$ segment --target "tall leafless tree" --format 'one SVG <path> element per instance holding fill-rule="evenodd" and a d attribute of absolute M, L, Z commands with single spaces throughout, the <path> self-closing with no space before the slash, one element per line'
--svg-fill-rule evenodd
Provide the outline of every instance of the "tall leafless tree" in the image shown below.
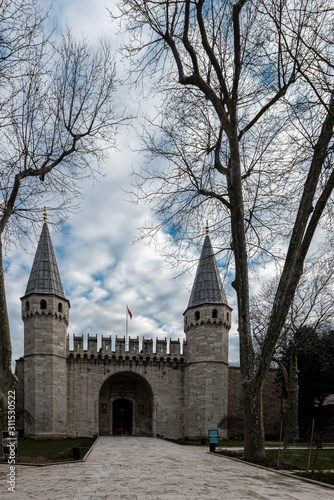
<path fill-rule="evenodd" d="M 287 396 L 286 415 L 284 424 L 284 441 L 288 442 L 299 438 L 299 381 L 298 354 L 300 350 L 304 350 L 311 337 L 318 331 L 331 331 L 333 327 L 334 299 L 334 272 L 331 260 L 328 260 L 328 249 L 324 248 L 322 257 L 318 253 L 312 256 L 305 265 L 304 273 L 299 282 L 279 339 L 277 343 L 273 360 L 279 365 L 283 378 Z M 273 280 L 262 288 L 260 292 L 251 302 L 251 315 L 253 334 L 256 343 L 261 346 L 266 333 L 270 310 L 278 283 Z M 299 332 L 304 332 L 302 336 Z"/>
<path fill-rule="evenodd" d="M 221 247 L 232 253 L 235 277 L 232 284 L 237 294 L 239 339 L 245 421 L 245 458 L 261 458 L 265 456 L 262 405 L 262 386 L 296 289 L 303 272 L 304 261 L 318 227 L 326 219 L 324 226 L 330 227 L 331 198 L 334 185 L 334 173 L 332 161 L 334 110 L 333 79 L 334 58 L 333 49 L 333 7 L 330 1 L 300 0 L 243 0 L 235 1 L 193 0 L 154 1 L 126 0 L 118 4 L 121 18 L 134 37 L 128 47 L 128 55 L 137 61 L 131 72 L 139 77 L 151 77 L 153 90 L 162 93 L 160 107 L 144 138 L 145 147 L 151 152 L 153 161 L 140 170 L 137 179 L 137 201 L 143 199 L 150 202 L 161 226 L 166 226 L 172 237 L 180 235 L 192 239 L 198 232 L 197 220 L 208 216 L 214 223 Z M 271 261 L 281 270 L 268 320 L 266 334 L 260 351 L 254 350 L 250 310 L 250 273 Z M 156 158 L 167 160 L 157 164 Z"/>
<path fill-rule="evenodd" d="M 35 8 L 38 2 L 27 0 L 18 1 L 5 3 L 1 6 L 9 11 L 9 21 L 6 17 L 6 11 L 2 12 L 2 25 L 3 39 L 8 35 L 7 45 L 8 57 L 4 62 L 1 80 L 4 84 L 6 98 L 1 102 L 0 145 L 0 345 L 1 361 L 0 372 L 1 408 L 6 409 L 7 392 L 12 385 L 10 331 L 6 303 L 3 261 L 3 250 L 21 235 L 30 234 L 33 223 L 40 219 L 42 206 L 46 204 L 58 213 L 60 220 L 77 202 L 80 195 L 80 180 L 96 176 L 100 163 L 106 158 L 107 150 L 115 145 L 117 130 L 124 118 L 114 110 L 113 97 L 115 78 L 115 66 L 109 43 L 103 42 L 94 50 L 84 38 L 77 42 L 68 29 L 60 40 L 42 37 L 43 17 L 30 25 L 31 37 L 21 39 L 19 28 L 16 36 L 10 38 L 10 27 L 14 20 L 20 23 L 20 12 Z M 18 10 L 12 13 L 13 4 Z M 6 81 L 6 70 L 9 75 Z"/>
<path fill-rule="evenodd" d="M 37 0 L 0 0 L 0 86 L 1 90 L 0 107 L 0 128 L 2 129 L 10 123 L 9 110 L 7 104 L 15 95 L 14 83 L 16 78 L 24 73 L 24 68 L 27 61 L 31 61 L 40 49 L 46 44 L 47 40 L 43 32 L 43 22 L 45 17 L 38 9 Z M 3 268 L 1 263 L 0 274 L 0 294 L 3 298 L 0 302 L 0 325 L 1 330 L 0 347 L 0 427 L 4 424 L 5 415 L 3 411 L 7 406 L 7 391 L 12 385 L 14 381 L 11 371 L 11 344 L 10 340 L 8 318 L 5 295 Z M 2 241 L 0 247 L 0 259 L 3 263 L 2 248 Z M 5 176 L 1 172 L 1 180 Z M 2 194 L 0 198 L 2 205 Z"/>

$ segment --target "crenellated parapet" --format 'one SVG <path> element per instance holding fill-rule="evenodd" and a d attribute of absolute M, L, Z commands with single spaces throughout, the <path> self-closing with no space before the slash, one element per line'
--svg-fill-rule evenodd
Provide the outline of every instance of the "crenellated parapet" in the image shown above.
<path fill-rule="evenodd" d="M 120 364 L 125 364 L 130 361 L 136 364 L 157 364 L 166 363 L 176 367 L 185 364 L 185 358 L 182 350 L 183 344 L 178 340 L 157 339 L 133 338 L 103 336 L 99 340 L 97 336 L 88 336 L 86 344 L 82 336 L 73 335 L 73 347 L 70 348 L 71 342 L 68 336 L 68 348 L 67 352 L 68 358 L 77 360 L 84 359 L 107 362 L 116 362 Z"/>
<path fill-rule="evenodd" d="M 95 355 L 95 354 L 97 351 L 97 337 L 96 335 L 94 336 L 88 336 L 87 349 L 87 354 L 90 356 Z"/>
<path fill-rule="evenodd" d="M 68 316 L 64 314 L 50 310 L 37 310 L 37 309 L 34 311 L 22 312 L 22 318 L 23 322 L 32 318 L 36 316 L 46 317 L 47 316 L 64 321 L 68 326 Z"/>
<path fill-rule="evenodd" d="M 231 320 L 227 318 L 227 319 L 223 320 L 223 319 L 202 318 L 202 319 L 195 320 L 188 322 L 190 323 L 185 324 L 184 329 L 186 333 L 191 327 L 196 327 L 200 326 L 205 325 L 205 324 L 210 325 L 210 324 L 224 327 L 228 329 L 232 328 L 231 327 Z"/>
<path fill-rule="evenodd" d="M 228 331 L 231 327 L 231 317 L 232 309 L 226 304 L 206 304 L 192 308 L 188 308 L 184 314 L 184 329 L 185 333 L 191 328 L 201 327 L 206 325 L 209 326 L 225 327 Z"/>
<path fill-rule="evenodd" d="M 22 298 L 21 316 L 23 321 L 34 320 L 36 317 L 47 318 L 45 317 L 57 319 L 64 322 L 68 327 L 69 302 L 56 296 L 36 294 L 32 294 Z"/>
<path fill-rule="evenodd" d="M 170 350 L 170 356 L 174 358 L 174 357 L 178 357 L 180 354 L 180 344 L 179 340 L 173 341 L 174 340 L 170 340 L 170 347 L 169 352 Z"/>

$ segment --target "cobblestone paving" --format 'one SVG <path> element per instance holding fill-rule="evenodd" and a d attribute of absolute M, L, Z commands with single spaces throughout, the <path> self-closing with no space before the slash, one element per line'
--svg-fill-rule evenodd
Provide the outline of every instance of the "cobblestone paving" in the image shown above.
<path fill-rule="evenodd" d="M 214 500 L 276 500 L 313 500 L 321 497 L 321 500 L 334 500 L 334 490 L 267 470 L 255 467 L 219 456 L 209 455 L 207 447 L 185 447 L 159 439 L 130 437 L 100 437 L 93 450 L 86 461 L 82 463 L 72 463 L 42 467 L 16 466 L 16 482 L 15 493 L 7 491 L 6 475 L 9 471 L 8 464 L 0 464 L 0 498 L 16 500 L 36 499 L 47 500 L 93 500 L 97 499 L 126 500 L 193 500 L 197 499 Z"/>

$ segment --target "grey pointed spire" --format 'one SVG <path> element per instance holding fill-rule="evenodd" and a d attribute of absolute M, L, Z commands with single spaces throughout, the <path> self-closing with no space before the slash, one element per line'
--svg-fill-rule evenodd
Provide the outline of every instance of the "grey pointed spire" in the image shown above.
<path fill-rule="evenodd" d="M 65 299 L 66 298 L 64 293 L 52 243 L 47 224 L 45 219 L 38 245 L 30 275 L 25 293 L 25 295 L 33 293 L 52 294 Z"/>
<path fill-rule="evenodd" d="M 227 304 L 226 298 L 213 250 L 207 229 L 207 234 L 205 238 L 197 271 L 189 301 L 188 308 L 194 307 L 205 304 Z"/>

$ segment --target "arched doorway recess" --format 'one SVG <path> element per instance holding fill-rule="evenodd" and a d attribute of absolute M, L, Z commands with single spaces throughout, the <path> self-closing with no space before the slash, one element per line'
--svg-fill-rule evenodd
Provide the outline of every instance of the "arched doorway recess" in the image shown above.
<path fill-rule="evenodd" d="M 109 377 L 101 386 L 99 397 L 99 431 L 100 435 L 123 435 L 152 436 L 152 421 L 153 395 L 151 387 L 145 379 L 139 375 L 129 372 L 120 372 Z"/>
<path fill-rule="evenodd" d="M 128 399 L 120 398 L 114 400 L 112 404 L 112 425 L 113 435 L 132 435 L 133 421 L 133 402 Z"/>

